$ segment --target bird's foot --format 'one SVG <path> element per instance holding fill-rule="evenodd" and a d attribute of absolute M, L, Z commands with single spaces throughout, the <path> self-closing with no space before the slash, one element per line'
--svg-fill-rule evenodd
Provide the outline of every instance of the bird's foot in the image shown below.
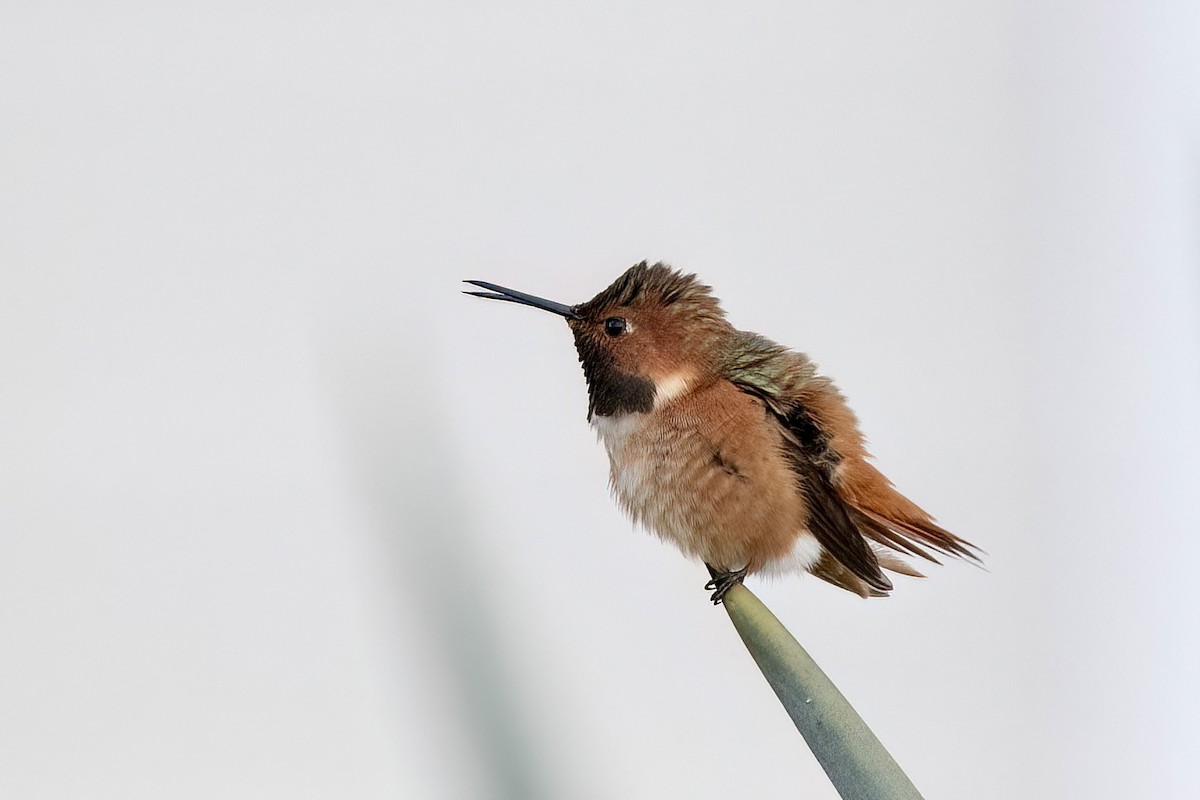
<path fill-rule="evenodd" d="M 737 571 L 721 571 L 706 563 L 712 579 L 705 585 L 704 589 L 714 591 L 710 598 L 714 605 L 720 605 L 726 593 L 735 585 L 743 582 L 749 569 L 749 565 Z"/>

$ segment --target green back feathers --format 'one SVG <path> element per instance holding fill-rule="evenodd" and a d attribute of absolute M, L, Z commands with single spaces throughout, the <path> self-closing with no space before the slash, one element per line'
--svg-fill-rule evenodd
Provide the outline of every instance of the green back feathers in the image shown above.
<path fill-rule="evenodd" d="M 723 368 L 729 380 L 764 400 L 776 414 L 785 416 L 790 406 L 798 396 L 798 392 L 816 376 L 816 367 L 805 355 L 788 349 L 758 334 L 736 330 Z"/>

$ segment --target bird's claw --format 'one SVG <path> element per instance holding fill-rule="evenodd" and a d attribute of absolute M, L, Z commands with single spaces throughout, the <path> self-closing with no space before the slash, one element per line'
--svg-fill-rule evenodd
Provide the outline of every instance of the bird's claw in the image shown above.
<path fill-rule="evenodd" d="M 704 589 L 713 592 L 709 600 L 715 605 L 720 605 L 728 591 L 735 585 L 743 582 L 748 570 L 748 566 L 736 571 L 724 571 L 718 570 L 710 565 L 706 564 L 712 579 L 704 585 Z"/>

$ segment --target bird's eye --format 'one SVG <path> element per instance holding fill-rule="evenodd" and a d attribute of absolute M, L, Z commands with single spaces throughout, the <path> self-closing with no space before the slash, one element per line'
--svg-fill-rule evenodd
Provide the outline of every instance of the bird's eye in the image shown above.
<path fill-rule="evenodd" d="M 619 336 L 627 330 L 627 324 L 625 319 L 618 317 L 610 317 L 604 321 L 604 330 L 607 335 L 613 337 Z"/>

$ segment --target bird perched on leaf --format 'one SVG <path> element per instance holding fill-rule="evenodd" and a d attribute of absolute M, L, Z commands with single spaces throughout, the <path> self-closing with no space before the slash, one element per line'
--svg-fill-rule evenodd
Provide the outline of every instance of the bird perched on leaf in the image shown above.
<path fill-rule="evenodd" d="M 718 604 L 730 587 L 752 574 L 777 575 L 806 572 L 863 597 L 885 596 L 894 588 L 885 571 L 920 577 L 901 557 L 916 557 L 937 563 L 936 553 L 979 561 L 974 546 L 937 525 L 931 516 L 905 497 L 871 463 L 855 416 L 831 380 L 819 374 L 810 358 L 758 335 L 733 328 L 708 286 L 666 265 L 641 263 L 632 267 L 590 301 L 570 306 L 481 281 L 467 281 L 484 290 L 468 294 L 532 306 L 563 316 L 572 331 L 589 392 L 588 419 L 597 430 L 609 455 L 611 486 L 619 505 L 637 522 L 709 567 L 713 602 Z"/>

